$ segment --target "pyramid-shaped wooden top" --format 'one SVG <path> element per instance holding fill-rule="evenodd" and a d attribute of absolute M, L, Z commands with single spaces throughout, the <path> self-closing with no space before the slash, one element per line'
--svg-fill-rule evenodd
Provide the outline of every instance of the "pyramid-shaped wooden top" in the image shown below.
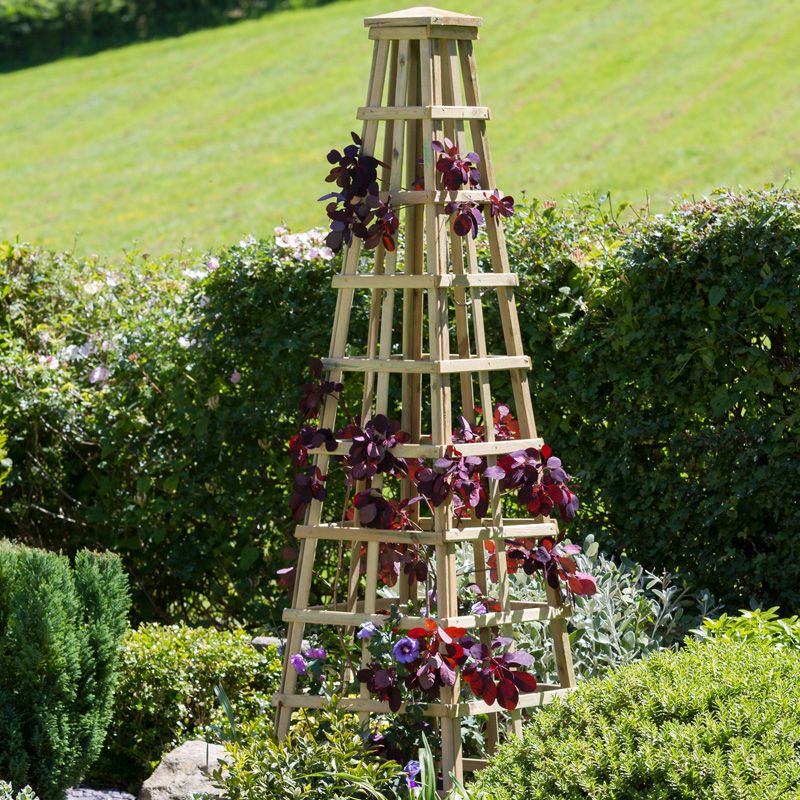
<path fill-rule="evenodd" d="M 450 11 L 428 6 L 419 6 L 381 15 L 364 18 L 365 27 L 381 27 L 452 26 L 479 27 L 482 23 L 482 18 Z"/>

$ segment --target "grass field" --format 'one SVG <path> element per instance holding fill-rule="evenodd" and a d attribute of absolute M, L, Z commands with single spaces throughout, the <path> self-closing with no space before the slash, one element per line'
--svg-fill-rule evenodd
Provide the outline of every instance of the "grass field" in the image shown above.
<path fill-rule="evenodd" d="M 314 201 L 323 192 L 327 150 L 346 141 L 365 91 L 371 49 L 360 18 L 403 6 L 383 0 L 345 0 L 319 9 L 276 13 L 260 20 L 0 75 L 0 239 L 17 237 L 59 248 L 71 248 L 77 235 L 79 253 L 115 254 L 131 245 L 159 253 L 185 245 L 200 249 L 233 241 L 245 233 L 264 234 L 283 221 L 296 230 L 325 222 L 322 206 Z M 477 54 L 484 99 L 493 109 L 490 136 L 502 190 L 545 197 L 611 190 L 613 198 L 662 206 L 678 194 L 703 193 L 720 184 L 754 186 L 786 180 L 800 160 L 800 18 L 796 0 L 455 0 L 450 7 L 485 17 Z"/>

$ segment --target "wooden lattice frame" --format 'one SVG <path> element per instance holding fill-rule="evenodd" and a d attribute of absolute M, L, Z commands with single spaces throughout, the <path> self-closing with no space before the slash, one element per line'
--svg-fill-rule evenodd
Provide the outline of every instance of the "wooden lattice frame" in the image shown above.
<path fill-rule="evenodd" d="M 365 19 L 374 47 L 366 105 L 358 110 L 364 154 L 375 154 L 380 122 L 384 124 L 382 185 L 395 205 L 405 205 L 403 264 L 398 264 L 398 252 L 376 251 L 373 273 L 358 272 L 361 250 L 358 238 L 346 251 L 341 274 L 332 280 L 338 295 L 328 359 L 322 359 L 330 380 L 340 381 L 344 372 L 364 374 L 362 419 L 388 411 L 390 375 L 401 375 L 402 427 L 412 438 L 391 451 L 400 458 L 441 457 L 452 442 L 451 376 L 458 374 L 463 416 L 474 422 L 475 399 L 486 411 L 493 407 L 489 375 L 496 370 L 509 370 L 521 440 L 495 441 L 493 426 L 486 424 L 486 442 L 457 445 L 463 455 L 482 455 L 493 465 L 498 455 L 544 444 L 537 434 L 527 377 L 530 361 L 523 351 L 513 290 L 519 281 L 509 268 L 502 223 L 486 217 L 493 272 L 480 272 L 474 239 L 453 235 L 443 206 L 451 200 L 485 202 L 487 190 L 437 191 L 432 140 L 449 137 L 463 153 L 473 150 L 480 156 L 481 186 L 496 187 L 486 132 L 489 108 L 481 105 L 473 47 L 481 19 L 425 7 Z M 300 548 L 292 607 L 283 612 L 288 629 L 281 691 L 275 695 L 279 739 L 288 733 L 292 708 L 323 706 L 324 698 L 296 692 L 297 677 L 288 660 L 300 650 L 307 623 L 351 627 L 384 619 L 377 613 L 391 602 L 377 597 L 380 542 L 427 544 L 435 548 L 439 621 L 446 625 L 480 629 L 483 641 L 491 639 L 489 628 L 497 625 L 508 636 L 514 623 L 549 619 L 559 682 L 520 696 L 519 709 L 541 705 L 574 687 L 575 681 L 561 592 L 547 587 L 547 603 L 510 601 L 504 546 L 507 538 L 556 536 L 557 525 L 552 519 L 503 519 L 497 482 L 491 482 L 490 518 L 454 521 L 452 501 L 436 509 L 432 517 L 419 519 L 420 532 L 365 529 L 355 523 L 322 523 L 322 502 L 313 501 L 296 533 Z M 498 742 L 499 709 L 480 700 L 459 702 L 459 681 L 442 693 L 441 702 L 428 704 L 423 713 L 438 719 L 442 741 L 441 767 L 444 789 L 450 788 L 450 772 L 461 781 L 464 771 L 481 767 L 481 761 L 462 758 L 460 718 L 486 713 L 489 750 Z M 503 610 L 479 616 L 458 614 L 456 592 L 456 548 L 473 547 L 477 583 L 487 591 L 485 540 L 496 542 L 497 598 Z M 317 542 L 321 539 L 351 543 L 348 598 L 334 607 L 308 607 Z M 371 307 L 365 356 L 346 356 L 352 304 L 357 289 L 371 291 Z M 487 288 L 496 290 L 507 355 L 490 355 L 487 350 L 481 295 Z M 360 697 L 342 699 L 341 706 L 363 714 L 389 713 L 388 704 L 372 699 L 364 686 Z M 402 346 L 400 354 L 392 352 L 394 304 L 397 291 L 402 293 Z M 346 455 L 350 442 L 340 440 L 335 451 L 315 451 L 315 464 L 325 474 L 331 455 Z M 422 377 L 430 381 L 430 433 L 422 433 Z M 320 427 L 335 429 L 337 406 L 331 396 L 323 406 Z M 363 599 L 358 566 L 361 544 L 367 542 L 367 565 Z M 457 357 L 451 356 L 449 291 L 453 296 Z M 423 165 L 424 190 L 404 190 L 402 181 L 414 185 L 420 161 Z M 423 353 L 424 329 L 423 298 L 427 292 L 428 354 Z M 422 625 L 420 617 L 403 617 L 402 629 Z M 400 601 L 418 590 L 400 581 Z M 520 710 L 511 713 L 513 732 L 521 732 Z M 404 496 L 412 495 L 412 486 L 404 485 Z M 473 376 L 477 376 L 478 394 L 475 398 Z M 467 127 L 473 143 L 467 146 Z"/>

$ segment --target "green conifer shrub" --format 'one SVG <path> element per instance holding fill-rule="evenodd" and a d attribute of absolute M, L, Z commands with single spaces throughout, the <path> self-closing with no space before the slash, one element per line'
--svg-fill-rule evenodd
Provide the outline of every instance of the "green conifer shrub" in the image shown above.
<path fill-rule="evenodd" d="M 129 601 L 127 579 L 117 556 L 82 551 L 77 554 L 73 568 L 65 556 L 0 540 L 0 750 L 0 777 L 19 787 L 29 784 L 42 800 L 59 800 L 66 789 L 78 783 L 100 752 L 112 711 L 120 643 L 126 630 Z"/>

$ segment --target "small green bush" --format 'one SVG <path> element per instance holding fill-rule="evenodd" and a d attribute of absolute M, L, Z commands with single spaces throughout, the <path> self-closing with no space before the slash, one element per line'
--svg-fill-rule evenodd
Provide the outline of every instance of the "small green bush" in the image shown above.
<path fill-rule="evenodd" d="M 367 749 L 363 734 L 354 715 L 344 714 L 334 708 L 317 712 L 299 713 L 287 739 L 279 743 L 274 740 L 271 729 L 262 721 L 242 729 L 242 744 L 230 743 L 228 764 L 215 774 L 227 800 L 286 800 L 291 797 L 306 800 L 392 800 L 400 780 L 400 767 L 393 762 L 382 761 Z"/>
<path fill-rule="evenodd" d="M 77 783 L 98 756 L 112 712 L 118 670 L 119 646 L 127 626 L 128 595 L 127 581 L 117 556 L 80 551 L 72 569 L 66 556 L 0 541 L 0 743 L 0 774 L 17 786 L 30 784 L 43 800 L 59 800 L 67 788 Z"/>
<path fill-rule="evenodd" d="M 800 617 L 779 618 L 776 607 L 767 610 L 743 611 L 737 616 L 722 615 L 715 619 L 705 619 L 701 629 L 695 632 L 699 637 L 740 641 L 751 641 L 756 640 L 769 642 L 778 648 L 789 648 L 800 650 Z"/>
<path fill-rule="evenodd" d="M 572 694 L 535 714 L 521 738 L 505 743 L 477 779 L 477 788 L 486 790 L 494 800 L 623 800 L 706 800 L 710 798 L 746 798 L 750 800 L 790 800 L 800 797 L 800 712 L 797 701 L 800 682 L 800 652 L 779 651 L 765 642 L 691 642 L 682 651 L 660 653 L 620 669 L 603 679 L 585 683 Z"/>
<path fill-rule="evenodd" d="M 214 693 L 215 686 L 221 684 L 231 702 L 237 722 L 244 723 L 263 716 L 273 718 L 270 699 L 280 680 L 281 662 L 273 646 L 260 653 L 251 643 L 251 637 L 243 631 L 228 631 L 148 624 L 129 632 L 123 643 L 119 680 L 113 718 L 102 754 L 91 775 L 94 782 L 117 786 L 125 785 L 134 790 L 149 775 L 164 753 L 186 740 L 200 738 L 217 739 L 215 728 L 228 729 Z"/>
<path fill-rule="evenodd" d="M 690 631 L 715 610 L 715 603 L 707 592 L 692 590 L 680 576 L 667 573 L 655 574 L 627 558 L 615 560 L 602 554 L 597 544 L 590 535 L 583 543 L 583 553 L 575 556 L 579 570 L 593 574 L 597 581 L 597 593 L 590 596 L 575 596 L 568 623 L 575 671 L 579 679 L 600 678 L 611 670 L 642 658 L 650 653 L 679 646 Z M 536 656 L 539 677 L 557 682 L 557 672 L 549 628 L 544 624 L 522 625 L 517 632 L 519 648 Z M 522 600 L 544 600 L 540 580 L 526 576 L 520 571 L 510 578 L 511 597 Z"/>

